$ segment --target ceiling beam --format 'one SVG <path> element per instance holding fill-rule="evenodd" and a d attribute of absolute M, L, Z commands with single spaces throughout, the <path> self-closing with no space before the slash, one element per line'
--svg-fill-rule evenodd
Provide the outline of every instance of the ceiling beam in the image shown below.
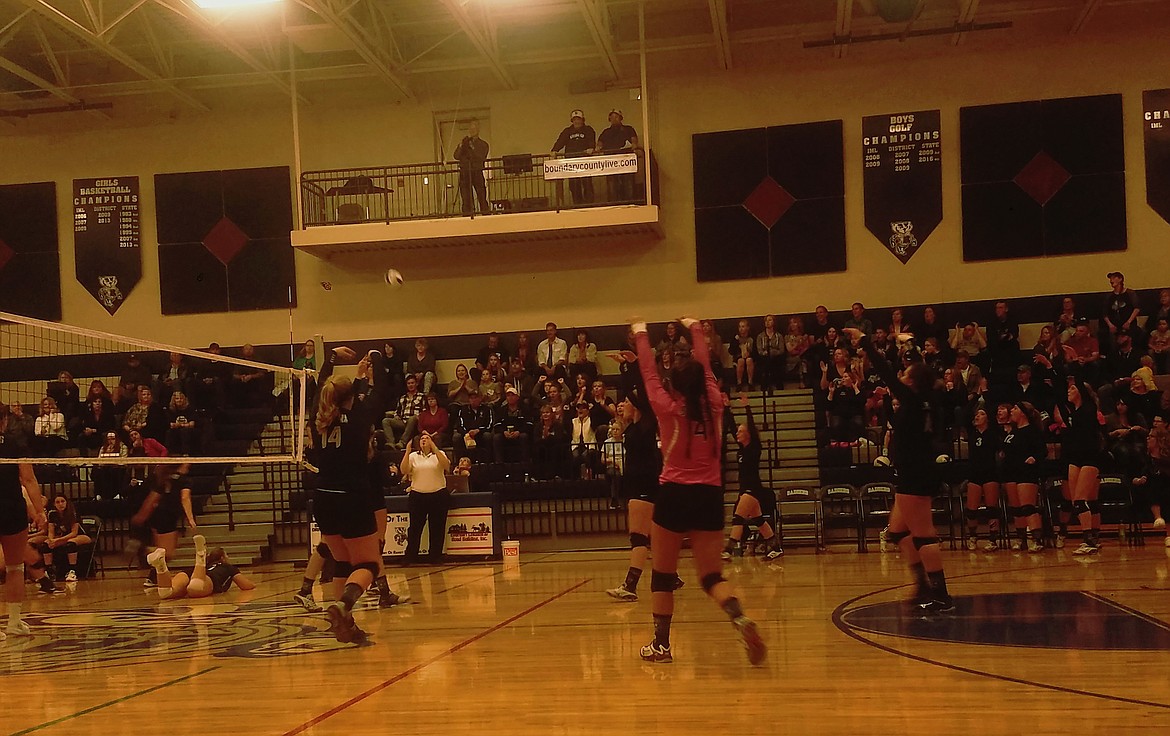
<path fill-rule="evenodd" d="M 402 71 L 393 64 L 384 50 L 372 46 L 361 31 L 344 12 L 333 6 L 332 0 L 300 0 L 301 4 L 310 9 L 343 34 L 350 42 L 358 54 L 381 78 L 399 91 L 407 100 L 412 100 L 416 97 L 411 90 Z"/>
<path fill-rule="evenodd" d="M 245 47 L 204 14 L 189 0 L 155 0 L 158 5 L 174 13 L 189 22 L 235 56 L 247 66 L 260 74 L 271 84 L 289 96 L 293 94 L 292 87 L 284 74 L 261 61 Z M 303 96 L 298 98 L 303 102 L 308 102 Z"/>
<path fill-rule="evenodd" d="M 914 25 L 922 15 L 925 9 L 926 0 L 918 0 L 909 20 L 907 22 L 901 36 L 900 40 L 904 41 L 909 38 Z"/>
<path fill-rule="evenodd" d="M 961 0 L 959 13 L 957 20 L 957 26 L 964 28 L 974 22 L 978 8 L 980 0 Z M 951 37 L 951 45 L 956 46 L 961 44 L 965 36 L 965 31 L 959 30 Z"/>
<path fill-rule="evenodd" d="M 61 87 L 68 86 L 69 82 L 57 56 L 52 47 L 39 19 L 35 19 L 32 25 L 33 33 L 37 40 L 41 48 L 43 54 L 54 75 L 57 85 Z"/>
<path fill-rule="evenodd" d="M 0 49 L 4 48 L 12 39 L 21 28 L 28 17 L 31 15 L 32 11 L 27 8 L 19 14 L 2 28 L 0 28 Z"/>
<path fill-rule="evenodd" d="M 161 75 L 114 46 L 108 41 L 55 8 L 43 0 L 18 0 L 24 5 L 64 30 L 84 41 L 151 82 L 159 89 L 168 93 L 190 106 L 203 111 L 210 111 L 209 107 Z"/>
<path fill-rule="evenodd" d="M 578 0 L 578 4 L 584 17 L 589 31 L 600 54 L 606 73 L 613 81 L 621 78 L 620 65 L 605 13 L 603 9 L 596 0 Z"/>
<path fill-rule="evenodd" d="M 450 13 L 478 51 L 487 61 L 490 69 L 497 79 L 508 89 L 515 90 L 517 86 L 510 73 L 500 59 L 498 46 L 489 38 L 487 33 L 471 17 L 463 0 L 440 0 Z"/>
<path fill-rule="evenodd" d="M 1076 34 L 1080 33 L 1102 4 L 1104 0 L 1085 0 L 1074 22 L 1070 28 L 1069 34 Z"/>
<path fill-rule="evenodd" d="M 121 13 L 112 21 L 101 28 L 98 35 L 112 42 L 114 35 L 124 21 L 150 0 L 136 0 L 132 5 Z"/>
<path fill-rule="evenodd" d="M 28 82 L 62 100 L 71 104 L 83 104 L 80 99 L 70 94 L 54 83 L 3 57 L 0 57 L 0 68 Z"/>
<path fill-rule="evenodd" d="M 853 0 L 837 0 L 836 19 L 834 34 L 835 39 L 849 39 L 852 32 Z M 848 43 L 839 43 L 834 45 L 834 57 L 843 58 L 847 52 Z"/>
<path fill-rule="evenodd" d="M 730 70 L 732 66 L 732 54 L 730 36 L 728 28 L 728 21 L 726 0 L 707 0 L 712 23 L 713 35 L 715 41 L 716 59 L 719 66 L 725 70 Z"/>

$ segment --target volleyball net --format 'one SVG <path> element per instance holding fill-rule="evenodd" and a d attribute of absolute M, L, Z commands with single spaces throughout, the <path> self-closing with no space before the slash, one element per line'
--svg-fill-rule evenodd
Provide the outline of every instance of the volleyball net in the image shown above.
<path fill-rule="evenodd" d="M 102 332 L 0 312 L 0 425 L 6 446 L 0 464 L 29 463 L 74 466 L 145 464 L 238 464 L 303 463 L 306 438 L 305 406 L 314 389 L 314 372 L 237 355 L 228 355 Z"/>

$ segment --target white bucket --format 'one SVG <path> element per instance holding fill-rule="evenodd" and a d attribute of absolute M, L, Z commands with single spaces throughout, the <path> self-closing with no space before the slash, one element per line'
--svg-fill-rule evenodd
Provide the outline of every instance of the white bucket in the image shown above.
<path fill-rule="evenodd" d="M 511 563 L 518 562 L 520 546 L 519 540 L 508 540 L 501 543 L 502 553 L 505 563 Z"/>

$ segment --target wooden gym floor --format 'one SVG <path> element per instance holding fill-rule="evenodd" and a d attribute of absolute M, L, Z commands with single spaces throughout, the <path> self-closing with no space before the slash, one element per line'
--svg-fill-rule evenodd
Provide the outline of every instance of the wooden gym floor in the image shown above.
<path fill-rule="evenodd" d="M 409 591 L 416 602 L 396 609 L 357 612 L 358 623 L 374 635 L 370 647 L 341 646 L 324 633 L 323 616 L 306 614 L 290 600 L 302 576 L 286 564 L 248 570 L 259 588 L 194 602 L 158 600 L 140 587 L 141 576 L 117 572 L 53 597 L 31 594 L 25 614 L 36 636 L 0 642 L 0 734 L 445 734 L 465 732 L 537 735 L 599 733 L 1008 734 L 1165 732 L 1170 725 L 1170 551 L 1153 538 L 1143 549 L 1107 544 L 1098 558 L 1074 559 L 1069 549 L 1038 554 L 946 552 L 946 563 L 960 611 L 946 619 L 926 620 L 904 615 L 905 571 L 896 554 L 794 551 L 777 563 L 738 559 L 729 569 L 751 615 L 760 622 L 770 649 L 765 667 L 750 668 L 725 618 L 700 592 L 688 567 L 676 605 L 673 665 L 645 665 L 636 652 L 650 638 L 647 574 L 637 604 L 618 603 L 603 594 L 623 578 L 627 556 L 618 552 L 522 554 L 520 567 L 480 564 L 393 569 L 392 588 Z"/>

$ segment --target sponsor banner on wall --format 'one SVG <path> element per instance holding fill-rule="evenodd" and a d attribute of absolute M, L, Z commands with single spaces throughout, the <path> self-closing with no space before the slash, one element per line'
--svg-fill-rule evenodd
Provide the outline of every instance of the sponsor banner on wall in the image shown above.
<path fill-rule="evenodd" d="M 489 506 L 452 509 L 448 514 L 445 555 L 492 555 L 494 550 L 492 510 Z M 383 555 L 391 557 L 405 555 L 409 515 L 405 513 L 388 513 L 386 535 L 384 540 Z M 429 524 L 423 528 L 420 546 L 420 554 L 429 554 Z"/>
<path fill-rule="evenodd" d="M 940 110 L 903 113 L 863 117 L 863 172 L 865 223 L 868 230 L 896 257 L 905 265 L 942 221 L 942 180 Z"/>
<path fill-rule="evenodd" d="M 1165 220 L 1170 223 L 1170 89 L 1143 91 L 1143 125 L 1145 150 L 1147 203 Z"/>
<path fill-rule="evenodd" d="M 76 280 L 113 316 L 142 277 L 139 195 L 139 177 L 105 177 L 73 180 L 73 197 Z"/>
<path fill-rule="evenodd" d="M 638 158 L 636 153 L 557 159 L 548 159 L 543 163 L 544 180 L 551 180 L 635 173 L 638 169 Z"/>

